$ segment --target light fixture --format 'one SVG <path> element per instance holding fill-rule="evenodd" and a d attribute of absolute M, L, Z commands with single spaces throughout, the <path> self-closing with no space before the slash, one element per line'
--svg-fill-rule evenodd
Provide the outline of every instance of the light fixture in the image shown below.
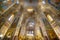
<path fill-rule="evenodd" d="M 11 38 L 10 34 L 9 36 L 6 37 Z"/>
<path fill-rule="evenodd" d="M 46 4 L 46 2 L 44 1 L 41 2 L 44 4 Z"/>
<path fill-rule="evenodd" d="M 10 21 L 14 16 L 14 14 L 12 14 L 8 20 Z"/>
<path fill-rule="evenodd" d="M 34 22 L 30 22 L 29 25 L 31 27 L 33 27 L 35 23 Z"/>
<path fill-rule="evenodd" d="M 32 8 L 28 8 L 27 10 L 28 12 L 32 12 L 34 10 Z"/>
<path fill-rule="evenodd" d="M 19 4 L 19 0 L 17 0 L 17 2 L 15 3 Z"/>
<path fill-rule="evenodd" d="M 0 37 L 3 37 L 2 33 L 1 35 L 0 33 Z"/>
<path fill-rule="evenodd" d="M 47 15 L 48 20 L 51 22 L 53 21 L 53 18 L 49 15 Z"/>
<path fill-rule="evenodd" d="M 27 36 L 35 36 L 32 34 L 27 34 Z"/>

